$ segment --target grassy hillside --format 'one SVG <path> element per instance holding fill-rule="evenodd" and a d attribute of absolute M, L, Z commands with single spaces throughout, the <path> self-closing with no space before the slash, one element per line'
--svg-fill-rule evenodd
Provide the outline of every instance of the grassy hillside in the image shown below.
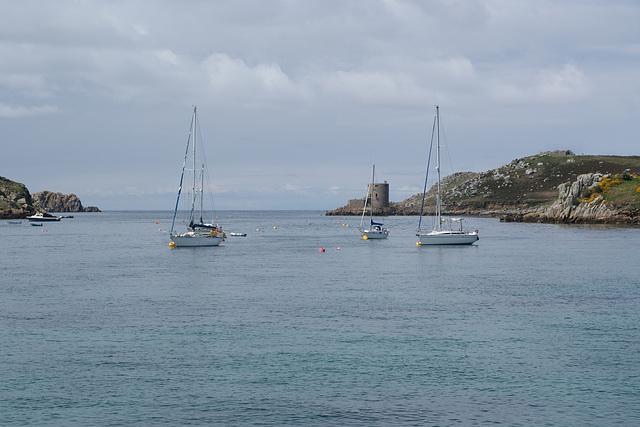
<path fill-rule="evenodd" d="M 482 213 L 482 211 L 533 208 L 552 203 L 558 198 L 558 188 L 560 184 L 574 182 L 579 174 L 598 173 L 609 177 L 609 187 L 604 191 L 600 191 L 608 204 L 615 209 L 637 209 L 640 205 L 640 193 L 637 189 L 640 184 L 640 156 L 574 155 L 568 152 L 543 153 L 514 160 L 510 163 L 489 171 L 477 174 L 469 173 L 455 174 L 443 184 L 443 206 L 450 211 L 460 210 L 470 212 Z M 398 214 L 415 214 L 421 203 L 422 193 L 403 201 L 394 204 Z M 427 195 L 426 205 L 432 205 L 435 194 L 432 188 Z M 585 194 L 586 200 L 591 195 Z"/>
<path fill-rule="evenodd" d="M 7 219 L 24 217 L 35 212 L 31 206 L 31 197 L 27 188 L 23 184 L 15 182 L 3 177 L 0 177 L 0 218 L 7 218 Z"/>

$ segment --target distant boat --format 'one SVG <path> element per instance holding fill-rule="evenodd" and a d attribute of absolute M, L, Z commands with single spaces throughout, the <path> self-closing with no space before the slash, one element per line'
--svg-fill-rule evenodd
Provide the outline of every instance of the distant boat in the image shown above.
<path fill-rule="evenodd" d="M 205 177 L 207 170 L 204 161 L 203 149 L 198 144 L 199 123 L 197 117 L 197 110 L 194 106 L 190 127 L 174 213 L 170 233 L 171 247 L 219 246 L 225 240 L 226 236 L 221 227 L 214 221 L 205 223 L 203 217 L 205 213 L 210 213 L 204 206 L 205 201 L 204 192 L 208 193 L 212 209 L 213 203 L 210 185 L 205 189 Z M 182 232 L 175 231 L 175 221 L 179 209 L 182 193 L 183 185 L 187 180 L 191 186 L 186 199 L 189 213 L 186 224 L 186 230 Z"/>
<path fill-rule="evenodd" d="M 441 187 L 440 164 L 440 130 L 439 107 L 436 105 L 436 112 L 434 128 L 436 136 L 436 169 L 437 173 L 436 196 L 436 210 L 435 221 L 433 230 L 427 233 L 422 233 L 421 229 L 421 225 L 427 181 L 429 169 L 428 163 L 421 207 L 417 235 L 419 239 L 418 245 L 471 245 L 479 239 L 477 229 L 473 233 L 463 229 L 462 218 L 444 218 L 441 214 Z M 453 228 L 452 224 L 459 224 L 459 227 Z M 429 162 L 431 154 L 431 147 L 429 153 Z M 432 136 L 432 147 L 433 145 L 433 134 Z"/>
<path fill-rule="evenodd" d="M 6 223 L 11 224 L 22 224 L 22 221 L 9 221 Z"/>
<path fill-rule="evenodd" d="M 245 237 L 248 235 L 245 233 L 232 232 L 231 231 L 230 236 L 235 237 Z"/>
<path fill-rule="evenodd" d="M 375 180 L 375 163 L 372 168 L 371 182 L 367 187 L 367 191 L 364 203 L 360 226 L 358 228 L 363 239 L 387 239 L 389 232 L 388 228 L 383 228 L 383 223 L 375 222 L 373 220 L 373 192 Z M 369 217 L 367 218 L 369 223 L 368 228 L 365 224 L 365 215 L 366 215 L 368 205 L 369 207 Z"/>
<path fill-rule="evenodd" d="M 28 216 L 26 219 L 30 221 L 60 221 L 60 219 L 62 218 L 49 215 L 45 216 L 42 212 L 38 212 L 32 216 Z"/>

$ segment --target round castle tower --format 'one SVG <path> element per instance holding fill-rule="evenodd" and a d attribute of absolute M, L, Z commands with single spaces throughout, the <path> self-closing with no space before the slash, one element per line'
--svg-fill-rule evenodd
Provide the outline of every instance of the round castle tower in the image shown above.
<path fill-rule="evenodd" d="M 389 206 L 389 185 L 386 181 L 383 183 L 378 183 L 368 184 L 368 195 L 375 211 L 377 209 L 382 209 L 384 212 Z"/>

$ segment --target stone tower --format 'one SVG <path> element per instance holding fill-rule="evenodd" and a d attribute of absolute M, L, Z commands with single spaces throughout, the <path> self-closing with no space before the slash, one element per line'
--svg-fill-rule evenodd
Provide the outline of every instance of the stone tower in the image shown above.
<path fill-rule="evenodd" d="M 368 194 L 371 198 L 371 202 L 374 209 L 374 213 L 380 213 L 387 214 L 389 207 L 389 185 L 386 181 L 383 183 L 374 183 L 368 185 Z"/>

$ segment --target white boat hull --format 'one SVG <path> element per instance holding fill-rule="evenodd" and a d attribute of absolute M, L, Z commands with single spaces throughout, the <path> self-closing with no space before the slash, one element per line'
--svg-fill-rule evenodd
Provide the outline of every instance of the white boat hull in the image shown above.
<path fill-rule="evenodd" d="M 480 239 L 477 233 L 469 233 L 450 231 L 435 231 L 430 233 L 419 235 L 419 245 L 471 245 Z"/>
<path fill-rule="evenodd" d="M 35 214 L 37 215 L 29 216 L 26 219 L 29 221 L 35 221 L 40 222 L 44 221 L 51 222 L 56 221 L 60 221 L 61 217 L 49 217 L 41 215 Z"/>
<path fill-rule="evenodd" d="M 386 239 L 388 236 L 389 231 L 387 230 L 381 231 L 361 230 L 360 232 L 363 238 L 372 239 Z"/>
<path fill-rule="evenodd" d="M 176 247 L 191 247 L 214 246 L 218 246 L 224 241 L 224 237 L 215 236 L 204 234 L 190 232 L 180 235 L 174 235 L 170 237 L 172 241 Z"/>

